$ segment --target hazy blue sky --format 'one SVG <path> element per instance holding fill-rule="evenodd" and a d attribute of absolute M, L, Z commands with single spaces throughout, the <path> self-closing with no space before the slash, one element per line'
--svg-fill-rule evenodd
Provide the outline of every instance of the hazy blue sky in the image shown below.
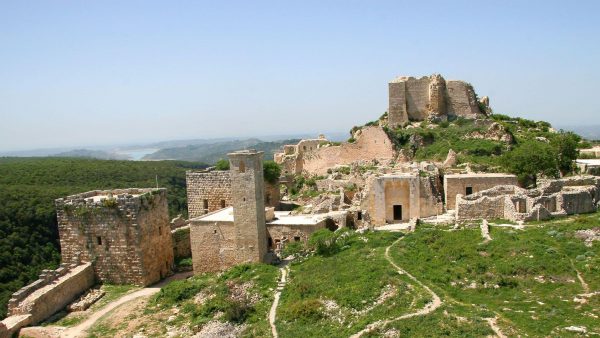
<path fill-rule="evenodd" d="M 279 1 L 0 1 L 0 150 L 118 143 L 140 141 L 348 130 L 351 126 L 375 119 L 387 109 L 387 82 L 399 74 L 419 76 L 440 73 L 448 79 L 471 81 L 480 96 L 489 95 L 494 111 L 562 124 L 582 124 L 600 121 L 600 1 L 311 1 Z"/>

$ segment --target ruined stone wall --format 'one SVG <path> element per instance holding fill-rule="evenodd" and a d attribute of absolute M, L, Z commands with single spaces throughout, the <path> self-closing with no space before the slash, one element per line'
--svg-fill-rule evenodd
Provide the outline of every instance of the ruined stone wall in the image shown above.
<path fill-rule="evenodd" d="M 186 172 L 186 177 L 188 208 L 188 214 L 190 219 L 221 209 L 225 207 L 231 206 L 231 181 L 229 171 L 215 171 L 208 171 L 198 172 L 190 171 Z"/>
<path fill-rule="evenodd" d="M 484 196 L 475 201 L 463 200 L 460 194 L 455 198 L 457 199 L 456 208 L 456 216 L 458 220 L 487 219 L 498 219 L 505 218 L 505 209 L 506 197 L 504 196 L 492 197 Z"/>
<path fill-rule="evenodd" d="M 296 167 L 296 173 L 304 172 L 317 175 L 325 175 L 328 169 L 338 165 L 348 165 L 354 163 L 369 163 L 375 160 L 381 163 L 390 163 L 394 157 L 394 150 L 392 144 L 384 130 L 380 127 L 373 126 L 363 128 L 356 134 L 354 143 L 343 143 L 338 146 L 321 147 L 316 151 L 302 157 L 303 163 L 301 168 Z"/>
<path fill-rule="evenodd" d="M 192 253 L 193 269 L 195 274 L 206 272 L 215 272 L 224 270 L 236 264 L 237 264 L 236 255 L 236 230 L 233 222 L 205 222 L 192 220 L 190 226 L 190 238 Z"/>
<path fill-rule="evenodd" d="M 421 121 L 427 119 L 430 104 L 429 99 L 429 86 L 431 81 L 429 77 L 424 77 L 417 79 L 410 77 L 406 80 L 406 92 L 405 94 L 408 117 L 410 121 Z"/>
<path fill-rule="evenodd" d="M 466 195 L 466 188 L 471 186 L 473 194 L 501 185 L 516 185 L 518 184 L 516 176 L 504 174 L 459 174 L 455 175 L 445 175 L 444 179 L 445 201 L 447 209 L 456 209 L 456 196 L 460 194 L 462 195 Z"/>
<path fill-rule="evenodd" d="M 419 192 L 419 217 L 422 218 L 440 215 L 444 213 L 444 207 L 442 199 L 443 193 L 443 187 L 438 177 L 431 176 L 429 177 L 420 177 L 419 180 L 420 185 Z"/>
<path fill-rule="evenodd" d="M 30 325 L 38 323 L 46 319 L 63 308 L 88 289 L 93 286 L 95 281 L 92 263 L 88 262 L 80 265 L 68 266 L 63 266 L 55 271 L 46 271 L 36 283 L 40 286 L 24 298 L 20 299 L 21 295 L 14 294 L 12 300 L 9 306 L 9 316 L 30 315 L 25 325 Z"/>
<path fill-rule="evenodd" d="M 475 118 L 478 116 L 482 115 L 479 109 L 474 90 L 473 90 L 472 86 L 465 82 L 461 81 L 453 81 L 451 80 L 446 82 L 447 92 L 447 114 L 450 116 L 455 116 L 467 118 Z"/>
<path fill-rule="evenodd" d="M 168 273 L 168 266 L 172 266 L 173 258 L 167 202 L 165 189 L 126 189 L 128 190 L 95 191 L 56 200 L 58 225 L 63 262 L 82 261 L 92 262 L 97 278 L 104 283 L 149 285 Z M 95 196 L 105 196 L 102 198 L 94 200 Z"/>
<path fill-rule="evenodd" d="M 399 77 L 389 83 L 389 97 L 388 122 L 391 127 L 399 127 L 410 121 L 423 121 L 432 118 L 441 118 L 456 117 L 475 118 L 481 115 L 475 93 L 471 85 L 462 81 L 446 81 L 441 75 L 436 74 L 419 78 L 409 77 Z"/>
<path fill-rule="evenodd" d="M 173 246 L 173 254 L 175 259 L 191 257 L 192 255 L 191 249 L 190 226 L 188 225 L 171 231 L 172 240 Z"/>
<path fill-rule="evenodd" d="M 311 234 L 320 229 L 325 228 L 325 220 L 315 224 L 283 225 L 279 224 L 275 225 L 267 225 L 267 230 L 271 245 L 270 249 L 277 250 L 282 249 L 282 246 L 288 243 L 296 242 L 300 241 L 306 243 Z"/>

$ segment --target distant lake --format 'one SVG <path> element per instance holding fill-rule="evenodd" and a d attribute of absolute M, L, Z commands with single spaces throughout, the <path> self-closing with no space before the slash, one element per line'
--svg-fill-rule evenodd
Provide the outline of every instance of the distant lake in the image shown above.
<path fill-rule="evenodd" d="M 154 148 L 142 148 L 142 149 L 120 150 L 116 151 L 117 154 L 129 156 L 131 160 L 137 161 L 141 160 L 144 156 L 155 152 L 159 150 L 160 149 Z"/>

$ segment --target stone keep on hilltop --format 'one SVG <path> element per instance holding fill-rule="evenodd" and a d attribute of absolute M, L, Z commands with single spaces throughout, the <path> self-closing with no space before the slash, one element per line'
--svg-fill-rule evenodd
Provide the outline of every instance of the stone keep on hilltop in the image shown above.
<path fill-rule="evenodd" d="M 463 81 L 445 80 L 439 73 L 429 76 L 425 76 L 418 79 L 413 77 L 399 77 L 389 82 L 389 125 L 393 127 L 402 126 L 411 121 L 443 121 L 453 117 L 475 118 L 485 115 L 489 112 L 489 98 L 483 97 L 479 103 L 474 90 L 469 83 Z"/>

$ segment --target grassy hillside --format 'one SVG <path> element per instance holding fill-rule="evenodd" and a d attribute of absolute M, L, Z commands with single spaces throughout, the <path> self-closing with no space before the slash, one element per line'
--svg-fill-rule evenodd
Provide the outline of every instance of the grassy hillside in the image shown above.
<path fill-rule="evenodd" d="M 6 304 L 11 293 L 37 278 L 41 269 L 57 265 L 60 260 L 54 199 L 72 194 L 97 189 L 137 187 L 155 187 L 157 175 L 159 186 L 168 188 L 169 207 L 171 215 L 187 212 L 185 185 L 185 171 L 206 166 L 198 163 L 164 161 L 160 162 L 108 161 L 88 159 L 62 158 L 0 158 L 0 318 L 6 314 Z"/>
<path fill-rule="evenodd" d="M 600 212 L 556 221 L 528 224 L 524 231 L 492 226 L 490 242 L 483 242 L 478 227 L 455 230 L 421 224 L 414 233 L 369 232 L 362 234 L 344 230 L 333 233 L 323 230 L 312 236 L 309 242 L 310 253 L 303 252 L 289 266 L 288 282 L 283 288 L 276 316 L 276 326 L 280 337 L 348 337 L 376 323 L 363 337 L 399 336 L 432 337 L 481 337 L 494 335 L 495 328 L 507 336 L 578 336 L 565 329 L 570 326 L 585 327 L 589 333 L 600 331 L 600 258 L 600 248 L 596 241 L 590 248 L 576 235 L 576 231 L 598 227 L 600 223 Z M 221 274 L 210 273 L 171 283 L 150 299 L 129 306 L 126 320 L 114 313 L 99 321 L 91 330 L 95 337 L 131 336 L 139 332 L 152 336 L 190 336 L 217 322 L 242 337 L 262 337 L 271 335 L 267 316 L 278 280 L 276 267 L 262 264 L 236 266 Z M 422 311 L 435 304 L 434 295 L 441 300 L 432 311 Z M 307 250 L 296 244 L 290 251 Z"/>
<path fill-rule="evenodd" d="M 215 163 L 220 159 L 227 158 L 227 153 L 238 150 L 251 148 L 260 151 L 264 151 L 264 160 L 273 160 L 273 154 L 278 151 L 284 145 L 297 143 L 299 140 L 294 139 L 270 142 L 266 142 L 256 139 L 248 139 L 246 140 L 224 141 L 207 144 L 191 145 L 181 147 L 165 148 L 151 154 L 145 156 L 144 159 L 170 159 L 177 160 L 196 161 L 206 163 Z"/>

